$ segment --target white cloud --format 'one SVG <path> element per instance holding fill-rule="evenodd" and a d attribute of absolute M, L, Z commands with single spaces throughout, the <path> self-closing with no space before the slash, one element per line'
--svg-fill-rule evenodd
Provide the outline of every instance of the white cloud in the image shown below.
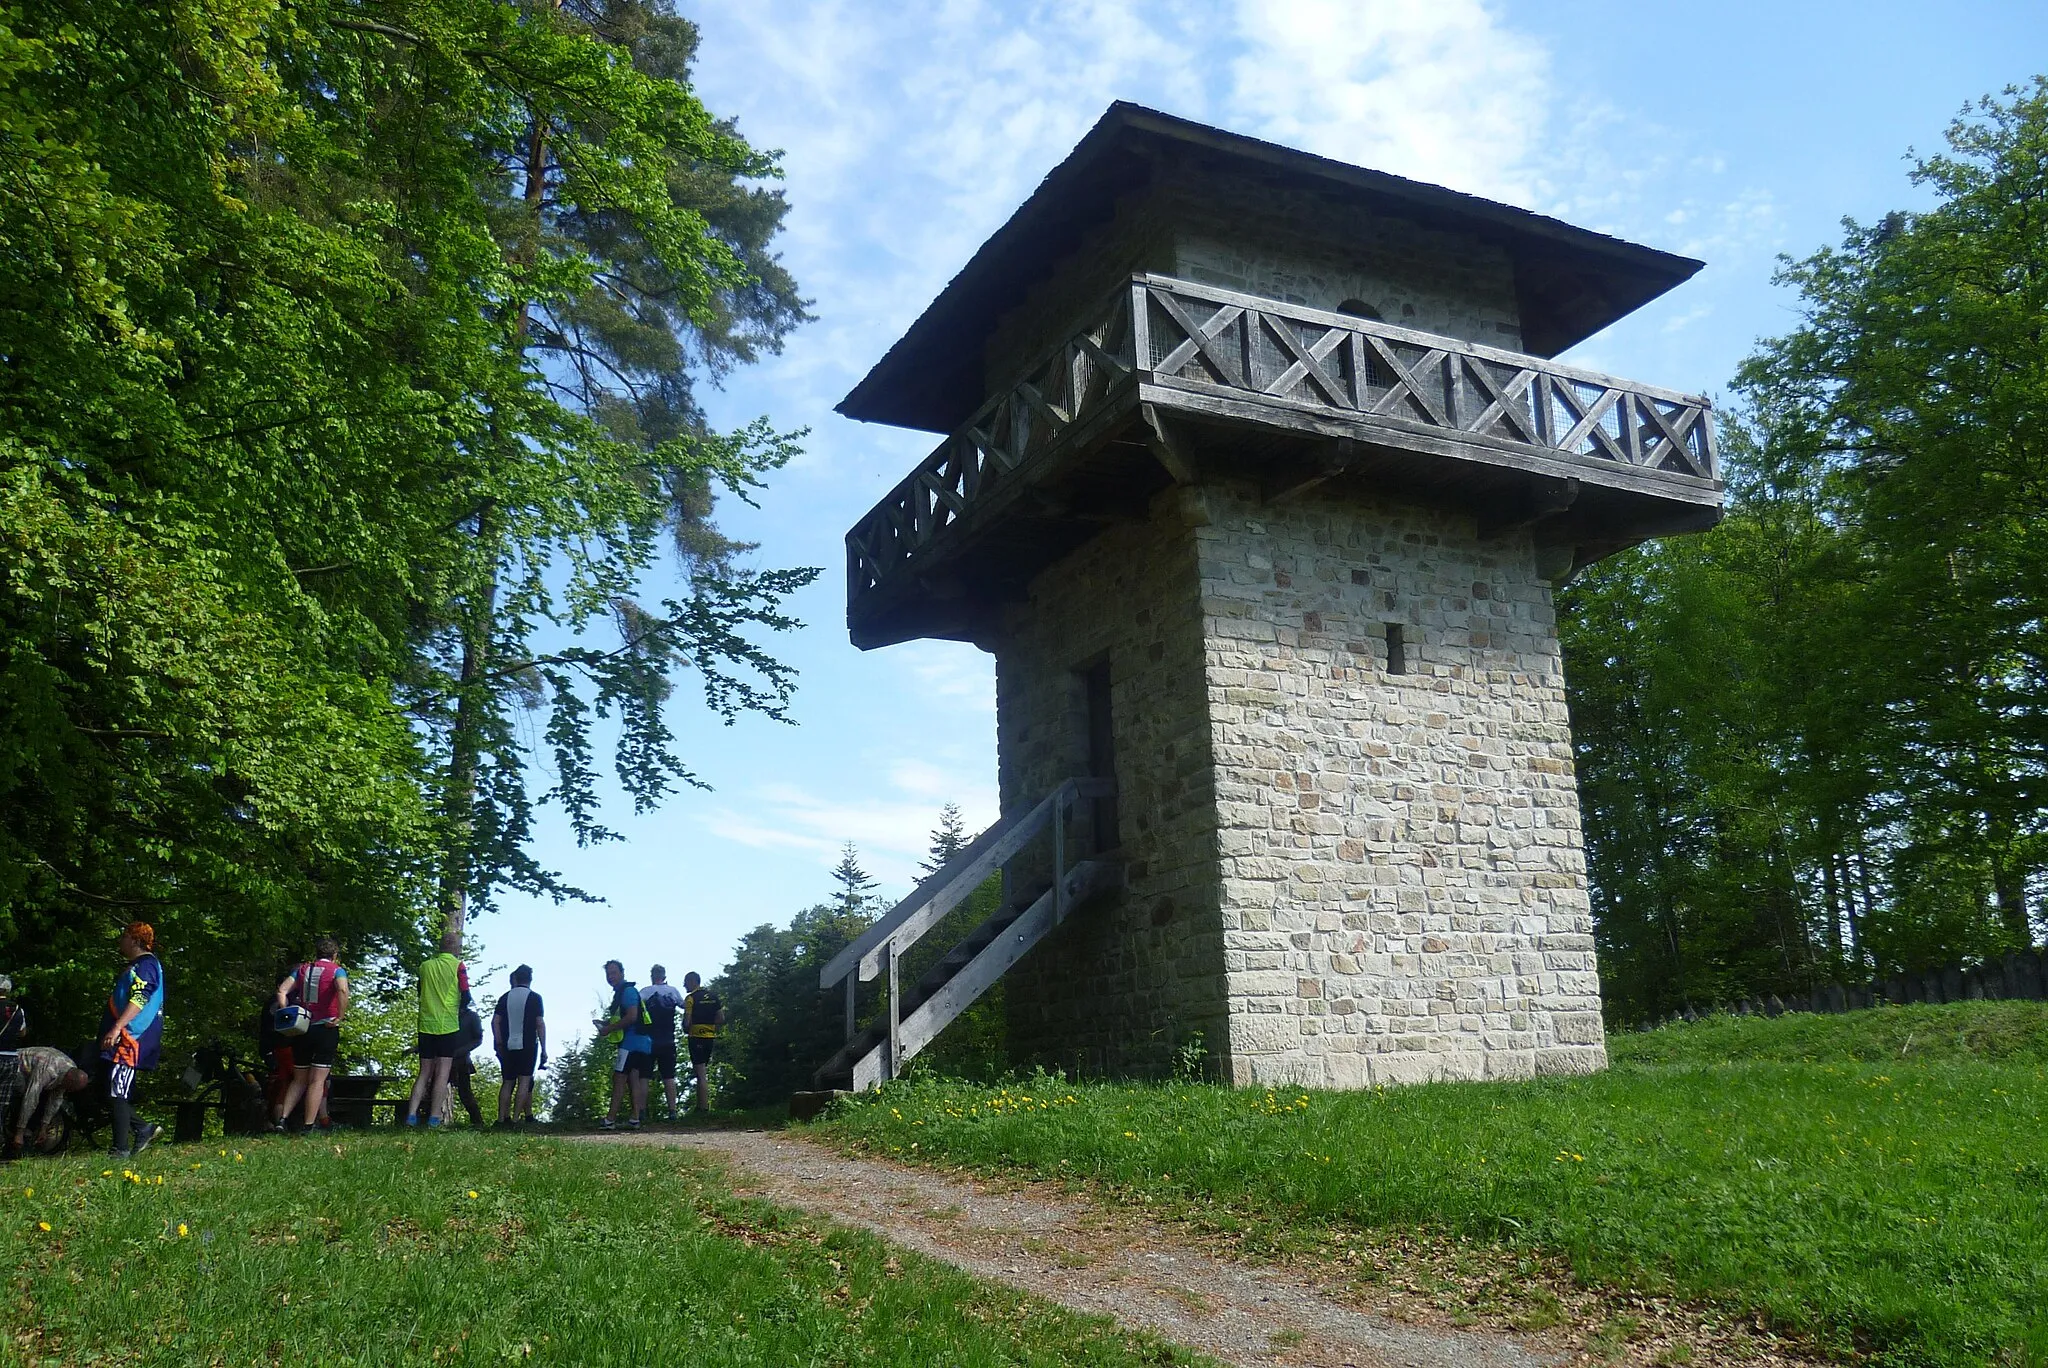
<path fill-rule="evenodd" d="M 1526 34 L 1508 30 L 1479 0 L 1239 0 L 1236 16 L 1245 49 L 1232 65 L 1231 112 L 1250 121 L 1262 136 L 1331 157 L 1512 202 L 1531 203 L 1538 193 L 1531 155 L 1544 144 L 1550 102 L 1548 49 Z"/>
<path fill-rule="evenodd" d="M 901 758 L 889 762 L 856 793 L 827 792 L 798 783 L 763 784 L 743 795 L 739 806 L 722 807 L 706 815 L 703 827 L 713 835 L 753 850 L 793 852 L 827 869 L 836 862 L 846 841 L 858 847 L 863 864 L 889 889 L 904 889 L 917 882 L 916 865 L 927 854 L 941 806 L 948 801 L 959 802 L 971 834 L 994 821 L 998 811 L 992 776 L 982 777 L 972 757 L 962 757 L 963 763 L 940 763 L 931 759 Z"/>

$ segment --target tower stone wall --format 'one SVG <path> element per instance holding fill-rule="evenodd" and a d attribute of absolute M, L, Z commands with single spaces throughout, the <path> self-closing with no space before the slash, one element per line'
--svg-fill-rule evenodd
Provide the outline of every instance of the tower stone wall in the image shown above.
<path fill-rule="evenodd" d="M 1202 601 L 1195 543 L 1175 498 L 1160 499 L 1149 521 L 1112 528 L 1036 578 L 1026 602 L 1013 608 L 996 651 L 999 786 L 1005 812 L 1033 805 L 1062 780 L 1089 772 L 1084 670 L 1106 662 L 1110 677 L 1119 834 L 1127 870 L 1127 888 L 1079 911 L 1011 971 L 1004 984 L 1011 1046 L 1016 1057 L 1091 1072 L 1158 1074 L 1195 1031 L 1219 1052 L 1229 1033 L 1216 828 Z"/>
<path fill-rule="evenodd" d="M 1470 516 L 1343 494 L 1261 503 L 1250 489 L 1212 486 L 1162 495 L 1146 523 L 1116 527 L 1041 574 L 996 645 L 1003 806 L 1026 806 L 1087 765 L 1084 670 L 1108 661 L 1127 890 L 1079 912 L 1009 975 L 1006 1003 L 1018 1057 L 1112 1072 L 1161 1073 L 1195 1031 L 1228 1080 L 1338 1086 L 1592 1071 L 1606 1062 L 1574 776 L 1551 594 L 1526 535 L 1481 542 Z M 1399 625 L 1403 672 L 1391 669 L 1389 623 Z"/>
<path fill-rule="evenodd" d="M 1355 1087 L 1399 1082 L 1592 1071 L 1606 1061 L 1568 718 L 1551 592 L 1526 534 L 1482 543 L 1469 515 L 1357 498 L 1309 495 L 1272 506 L 1223 488 L 1205 491 L 1207 523 L 1197 529 L 1209 726 L 1216 765 L 1221 907 L 1230 1018 L 1229 1074 L 1236 1081 Z M 1391 672 L 1388 624 L 1399 625 L 1405 673 Z"/>

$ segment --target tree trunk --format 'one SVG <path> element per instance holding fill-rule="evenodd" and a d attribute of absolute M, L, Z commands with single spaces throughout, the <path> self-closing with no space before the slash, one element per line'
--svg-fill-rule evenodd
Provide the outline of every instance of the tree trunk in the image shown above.
<path fill-rule="evenodd" d="M 445 803 L 448 832 L 441 875 L 439 905 L 446 929 L 461 934 L 465 927 L 472 868 L 478 777 L 489 705 L 491 654 L 498 585 L 494 545 L 494 504 L 487 501 L 477 518 L 476 541 L 487 565 L 482 585 L 461 616 L 462 654 Z M 539 258 L 545 194 L 547 127 L 544 116 L 536 110 L 527 141 L 527 163 L 523 198 L 530 215 L 527 238 L 517 254 L 529 266 Z M 531 301 L 523 298 L 517 305 L 513 347 L 522 355 L 530 329 Z"/>
<path fill-rule="evenodd" d="M 2026 894 L 2029 871 L 2023 864 L 2007 855 L 1994 854 L 1992 861 L 1994 901 L 2007 934 L 2018 948 L 2032 948 L 2032 929 Z"/>
<path fill-rule="evenodd" d="M 493 505 L 487 504 L 478 516 L 475 537 L 488 566 L 482 587 L 461 616 L 462 657 L 444 808 L 448 828 L 438 901 L 446 930 L 463 933 L 470 889 L 478 778 L 489 706 L 491 648 L 498 586 L 495 569 Z"/>

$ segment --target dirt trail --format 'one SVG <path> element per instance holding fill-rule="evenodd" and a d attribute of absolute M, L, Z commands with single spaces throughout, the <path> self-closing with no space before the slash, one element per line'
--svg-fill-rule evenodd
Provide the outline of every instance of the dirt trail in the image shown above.
<path fill-rule="evenodd" d="M 1471 1332 L 1374 1315 L 1344 1305 L 1287 1269 L 1235 1263 L 1189 1247 L 1185 1236 L 1128 1211 L 1107 1209 L 1041 1189 L 1009 1192 L 956 1176 L 845 1156 L 783 1132 L 705 1131 L 606 1137 L 602 1142 L 694 1149 L 724 1160 L 736 1189 L 881 1234 L 899 1245 L 1077 1310 L 1106 1315 L 1232 1364 L 1370 1368 L 1527 1368 L 1565 1363 L 1568 1354 L 1537 1339 Z"/>

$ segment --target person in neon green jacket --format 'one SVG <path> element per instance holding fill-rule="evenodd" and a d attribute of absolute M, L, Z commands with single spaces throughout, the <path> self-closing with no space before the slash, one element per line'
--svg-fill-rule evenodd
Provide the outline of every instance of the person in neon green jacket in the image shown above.
<path fill-rule="evenodd" d="M 423 1101 L 429 1128 L 444 1125 L 451 1068 L 461 1044 L 461 1008 L 471 994 L 465 964 L 460 960 L 461 936 L 451 930 L 442 936 L 440 952 L 426 960 L 420 968 L 418 1034 L 419 1074 L 408 1102 L 403 1124 L 418 1126 Z"/>

